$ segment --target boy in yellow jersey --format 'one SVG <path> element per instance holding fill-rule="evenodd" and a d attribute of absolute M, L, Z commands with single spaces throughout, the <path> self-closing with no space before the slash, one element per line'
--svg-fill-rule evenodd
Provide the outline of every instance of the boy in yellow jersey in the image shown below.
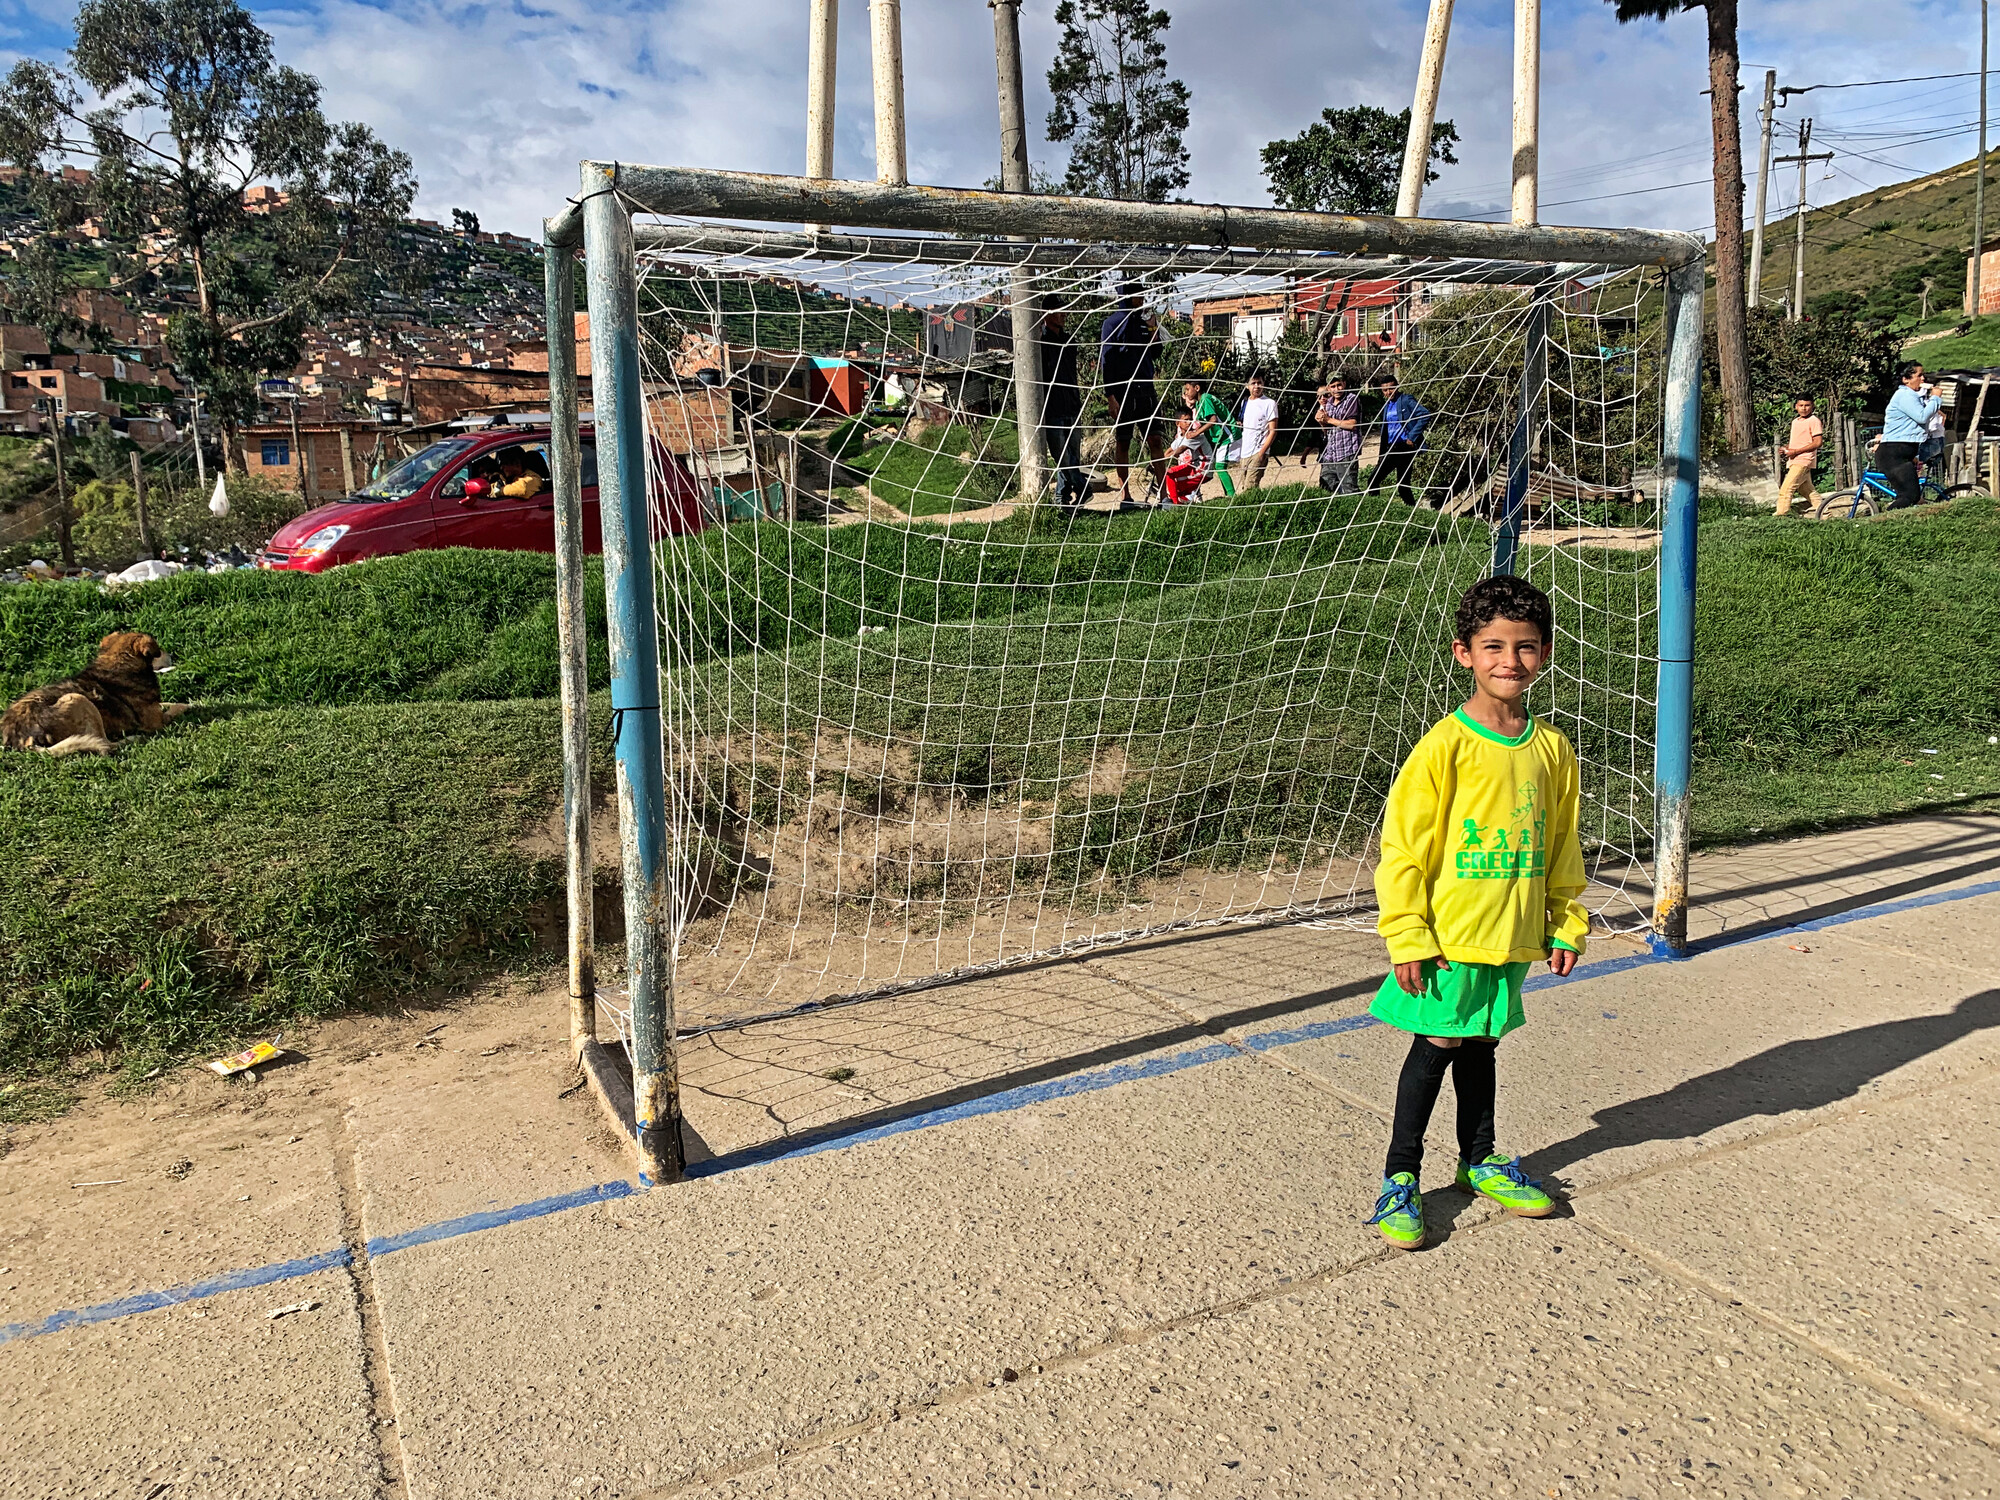
<path fill-rule="evenodd" d="M 1370 1007 L 1374 1017 L 1413 1036 L 1399 1082 L 1385 1177 L 1372 1222 L 1390 1245 L 1413 1250 L 1425 1243 L 1419 1176 L 1425 1135 L 1446 1071 L 1453 1072 L 1460 1154 L 1457 1183 L 1527 1217 L 1546 1216 L 1555 1205 L 1539 1185 L 1495 1149 L 1496 1048 L 1500 1039 L 1523 1023 L 1521 984 L 1531 963 L 1545 958 L 1556 975 L 1568 975 L 1584 948 L 1590 918 L 1578 899 L 1586 885 L 1578 841 L 1579 775 L 1575 753 L 1564 735 L 1527 714 L 1523 703 L 1553 646 L 1553 614 L 1548 596 L 1522 579 L 1499 575 L 1468 589 L 1456 612 L 1453 657 L 1473 674 L 1474 691 L 1463 707 L 1425 734 L 1402 766 L 1387 801 L 1377 873 L 1378 923 L 1394 967 Z"/>

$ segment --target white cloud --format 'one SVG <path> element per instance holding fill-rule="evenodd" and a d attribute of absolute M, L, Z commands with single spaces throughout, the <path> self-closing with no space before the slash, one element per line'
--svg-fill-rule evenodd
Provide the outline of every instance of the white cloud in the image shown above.
<path fill-rule="evenodd" d="M 282 58 L 319 76 L 332 115 L 365 120 L 416 159 L 426 217 L 473 207 L 490 226 L 529 232 L 576 187 L 576 162 L 588 156 L 793 173 L 803 168 L 806 0 L 648 0 L 616 10 L 569 0 L 521 0 L 516 5 L 407 0 L 392 9 L 355 0 L 260 9 Z M 1620 27 L 1604 0 L 1548 0 L 1544 39 L 1543 200 L 1549 221 L 1705 227 L 1713 214 L 1707 185 L 1636 195 L 1634 190 L 1705 177 L 1708 158 L 1705 35 L 1702 13 Z M 1257 152 L 1266 141 L 1304 129 L 1324 106 L 1366 102 L 1400 110 L 1411 86 L 1426 0 L 1164 0 L 1176 18 L 1168 36 L 1169 64 L 1194 90 L 1191 197 L 1267 202 Z M 1782 82 L 1831 81 L 1976 67 L 1976 0 L 1765 0 L 1744 18 L 1746 133 L 1767 62 L 1782 66 Z M 975 185 L 997 171 L 997 121 L 989 7 L 972 0 L 907 0 L 903 8 L 912 178 Z M 1512 0 L 1459 0 L 1440 109 L 1462 134 L 1461 162 L 1427 191 L 1430 211 L 1469 213 L 1506 204 Z M 1964 84 L 1807 95 L 1784 118 L 1813 111 L 1841 149 L 1870 153 L 1895 166 L 1849 157 L 1838 165 L 1872 184 L 1969 156 L 1972 137 L 1893 147 L 1900 116 L 1970 119 L 1971 89 Z M 836 171 L 873 176 L 867 4 L 847 0 L 841 18 Z M 1052 0 L 1028 0 L 1023 24 L 1031 118 L 1038 127 L 1049 106 L 1042 78 L 1055 44 Z M 35 51 L 50 0 L 0 0 L 0 36 Z M 1037 141 L 1035 159 L 1059 168 L 1064 152 Z M 1843 179 L 1814 187 L 1821 199 L 1855 190 Z"/>

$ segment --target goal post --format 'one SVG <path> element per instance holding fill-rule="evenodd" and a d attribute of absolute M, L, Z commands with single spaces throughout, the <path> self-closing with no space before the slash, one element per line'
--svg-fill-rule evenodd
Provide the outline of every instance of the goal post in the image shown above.
<path fill-rule="evenodd" d="M 552 422 L 573 436 L 553 443 L 574 1043 L 603 1095 L 599 1006 L 614 1011 L 631 1076 L 630 1121 L 643 1181 L 671 1182 L 684 1169 L 675 1063 L 677 961 L 699 950 L 703 993 L 825 1003 L 1212 921 L 1353 912 L 1388 775 L 1446 703 L 1437 632 L 1457 588 L 1484 572 L 1541 571 L 1554 586 L 1566 660 L 1546 691 L 1584 759 L 1604 865 L 1650 863 L 1650 907 L 1635 918 L 1662 955 L 1684 953 L 1704 243 L 1680 233 L 1329 215 L 1249 207 L 1136 203 L 585 162 L 578 201 L 545 224 Z M 1065 475 L 1115 467 L 1162 499 L 1150 424 L 1117 405 L 1156 398 L 1095 342 L 1126 307 L 1173 324 L 1167 373 L 1216 388 L 1267 363 L 1278 369 L 1293 444 L 1321 442 L 1302 371 L 1422 372 L 1438 436 L 1413 438 L 1387 501 L 1321 492 L 1311 458 L 1265 500 L 1237 455 L 1192 444 L 1169 455 L 1202 503 L 1138 515 L 1056 501 Z M 590 317 L 591 422 L 604 553 L 626 950 L 623 996 L 599 996 L 594 972 L 582 555 L 584 475 L 573 324 L 577 248 L 582 248 Z M 1078 416 L 1048 417 L 1052 379 L 1021 333 L 1063 308 L 1088 327 Z M 1209 331 L 1198 307 L 1262 306 L 1282 301 L 1282 338 Z M 933 344 L 925 324 L 967 307 L 1005 347 Z M 1584 545 L 1530 551 L 1532 528 L 1568 527 Z M 1383 428 L 1371 487 L 1397 450 Z"/>

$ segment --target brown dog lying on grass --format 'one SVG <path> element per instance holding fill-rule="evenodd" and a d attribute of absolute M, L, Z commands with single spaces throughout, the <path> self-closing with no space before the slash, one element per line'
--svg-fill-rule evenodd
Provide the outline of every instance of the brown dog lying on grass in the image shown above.
<path fill-rule="evenodd" d="M 16 700 L 0 718 L 0 743 L 11 749 L 35 749 L 51 755 L 113 754 L 113 742 L 135 733 L 159 731 L 163 724 L 185 711 L 186 705 L 163 705 L 156 674 L 175 665 L 152 635 L 119 631 L 103 638 L 91 666 L 71 679 L 36 689 Z"/>

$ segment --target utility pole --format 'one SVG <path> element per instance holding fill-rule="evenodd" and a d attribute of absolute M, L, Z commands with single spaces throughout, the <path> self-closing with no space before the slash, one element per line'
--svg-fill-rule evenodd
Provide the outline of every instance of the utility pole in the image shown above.
<path fill-rule="evenodd" d="M 298 419 L 298 397 L 296 391 L 288 397 L 292 457 L 298 468 L 298 489 L 302 502 L 309 504 L 309 467 L 306 455 L 301 446 Z"/>
<path fill-rule="evenodd" d="M 1811 161 L 1829 161 L 1834 157 L 1832 152 L 1814 154 L 1809 151 L 1813 121 L 1808 117 L 1800 122 L 1798 154 L 1778 159 L 1779 164 L 1797 163 L 1799 171 L 1793 286 L 1789 309 L 1789 320 L 1798 321 L 1803 318 L 1805 241 L 1807 214 L 1807 168 Z"/>
<path fill-rule="evenodd" d="M 1746 301 L 1749 308 L 1760 306 L 1768 196 L 1768 182 L 1772 160 L 1776 80 L 1776 70 L 1767 70 L 1763 105 L 1761 111 L 1761 143 L 1756 195 L 1756 207 Z"/>
<path fill-rule="evenodd" d="M 148 520 L 144 475 L 140 452 L 135 447 L 130 456 L 136 518 L 142 560 L 152 556 L 152 545 Z"/>
<path fill-rule="evenodd" d="M 206 492 L 206 476 L 201 434 L 201 400 L 198 389 L 191 385 L 193 405 L 192 412 L 192 432 L 194 444 L 194 452 L 199 488 Z"/>
<path fill-rule="evenodd" d="M 1028 266 L 1017 266 L 1011 272 L 1010 307 L 1017 431 L 1018 477 L 1022 501 L 1032 506 L 1043 489 L 1041 415 L 1042 395 L 1039 350 L 1039 308 L 1033 272 Z M 1005 192 L 1024 194 L 1032 191 L 1019 30 L 1020 0 L 988 0 L 994 19 L 1001 150 L 1001 183 Z"/>
<path fill-rule="evenodd" d="M 898 187 L 908 183 L 902 46 L 900 20 L 900 0 L 871 0 L 872 59 L 875 106 L 877 182 Z"/>
<path fill-rule="evenodd" d="M 51 397 L 46 402 L 51 424 L 50 428 L 58 503 L 58 529 L 61 558 L 66 569 L 74 567 L 73 521 L 68 496 L 62 446 L 64 418 L 61 400 Z"/>
<path fill-rule="evenodd" d="M 1514 39 L 1511 221 L 1516 224 L 1538 223 L 1539 67 L 1541 0 L 1515 0 L 1515 32 Z"/>
<path fill-rule="evenodd" d="M 809 179 L 831 179 L 833 172 L 838 16 L 838 0 L 812 0 L 809 27 L 809 47 L 806 174 Z M 828 225 L 807 225 L 808 232 L 831 230 Z"/>
<path fill-rule="evenodd" d="M 1431 0 L 1411 113 L 1396 210 L 1397 217 L 1418 217 L 1428 165 L 1454 0 Z"/>
<path fill-rule="evenodd" d="M 1975 230 L 1970 287 L 1970 316 L 1976 320 L 1981 311 L 1981 277 L 1985 247 L 1984 210 L 1987 146 L 1987 85 L 1989 32 L 1988 25 L 1988 0 L 1981 0 L 1981 65 L 1979 85 L 1979 156 L 1976 175 L 1975 212 Z"/>

